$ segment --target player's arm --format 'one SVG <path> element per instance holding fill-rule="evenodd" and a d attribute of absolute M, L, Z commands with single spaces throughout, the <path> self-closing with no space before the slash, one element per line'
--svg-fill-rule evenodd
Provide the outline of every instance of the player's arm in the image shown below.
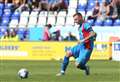
<path fill-rule="evenodd" d="M 96 35 L 97 34 L 93 31 L 91 31 L 89 35 L 82 40 L 79 40 L 78 43 L 80 43 L 84 42 L 92 37 L 95 37 Z"/>

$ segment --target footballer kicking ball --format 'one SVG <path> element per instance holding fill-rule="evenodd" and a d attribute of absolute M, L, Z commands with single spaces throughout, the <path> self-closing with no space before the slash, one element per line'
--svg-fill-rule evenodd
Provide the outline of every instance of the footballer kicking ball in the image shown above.
<path fill-rule="evenodd" d="M 28 74 L 29 74 L 28 70 L 24 68 L 20 69 L 18 72 L 18 76 L 22 79 L 28 78 Z"/>

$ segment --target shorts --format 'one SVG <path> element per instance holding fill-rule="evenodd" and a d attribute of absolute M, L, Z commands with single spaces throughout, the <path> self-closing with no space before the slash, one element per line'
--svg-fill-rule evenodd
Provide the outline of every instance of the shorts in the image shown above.
<path fill-rule="evenodd" d="M 84 65 L 86 64 L 90 57 L 93 49 L 93 47 L 92 45 L 92 49 L 88 50 L 87 48 L 86 50 L 83 44 L 79 44 L 77 45 L 72 48 L 71 48 L 70 52 L 71 50 L 72 55 L 75 59 L 77 63 Z"/>

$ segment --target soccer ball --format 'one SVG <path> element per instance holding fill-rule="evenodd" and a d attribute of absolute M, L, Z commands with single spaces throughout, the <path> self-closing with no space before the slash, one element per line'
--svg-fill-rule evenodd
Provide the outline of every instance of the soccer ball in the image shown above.
<path fill-rule="evenodd" d="M 22 79 L 28 78 L 28 74 L 29 74 L 28 70 L 24 68 L 20 69 L 18 72 L 18 76 Z"/>

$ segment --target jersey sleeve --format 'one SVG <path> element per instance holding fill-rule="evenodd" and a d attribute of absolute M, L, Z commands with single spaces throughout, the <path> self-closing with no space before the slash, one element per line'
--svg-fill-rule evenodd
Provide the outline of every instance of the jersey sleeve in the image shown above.
<path fill-rule="evenodd" d="M 84 28 L 85 30 L 91 32 L 89 31 L 93 31 L 93 30 L 90 24 L 89 23 L 85 23 L 84 26 Z"/>

